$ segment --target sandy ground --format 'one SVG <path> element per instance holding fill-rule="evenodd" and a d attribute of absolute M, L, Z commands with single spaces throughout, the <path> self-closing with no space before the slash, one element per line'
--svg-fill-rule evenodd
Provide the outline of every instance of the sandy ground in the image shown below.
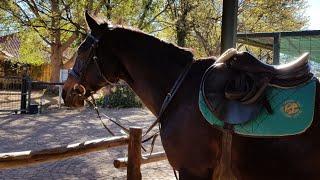
<path fill-rule="evenodd" d="M 43 114 L 31 115 L 0 114 L 0 152 L 20 151 L 29 150 L 36 150 L 89 140 L 106 137 L 110 136 L 97 119 L 94 111 L 89 109 L 82 109 L 74 110 L 64 108 L 60 109 L 53 109 L 45 111 Z M 93 153 L 61 161 L 7 170 L 0 170 L 0 179 L 82 179 L 126 179 L 126 169 L 115 169 L 112 164 L 114 159 L 126 156 L 128 147 L 124 146 Z M 155 118 L 147 109 L 131 108 L 129 109 L 103 109 L 102 111 L 110 116 L 118 119 L 126 126 L 138 126 L 146 128 Z M 172 169 L 167 160 L 141 166 L 143 179 L 175 179 Z M 110 122 L 106 122 L 117 135 L 122 135 L 119 128 Z M 155 146 L 155 152 L 163 150 L 159 137 Z M 151 148 L 148 144 L 144 145 L 148 148 Z"/>

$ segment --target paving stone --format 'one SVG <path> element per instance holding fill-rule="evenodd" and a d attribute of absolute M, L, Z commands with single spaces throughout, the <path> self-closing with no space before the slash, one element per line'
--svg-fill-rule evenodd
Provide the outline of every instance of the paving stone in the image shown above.
<path fill-rule="evenodd" d="M 36 150 L 85 141 L 110 136 L 101 125 L 94 111 L 86 109 L 78 110 L 70 110 L 66 108 L 49 110 L 45 114 L 35 115 L 0 115 L 0 153 L 4 152 L 30 150 Z M 19 180 L 32 179 L 46 180 L 55 179 L 98 179 L 105 180 L 114 179 L 119 180 L 126 179 L 126 169 L 115 169 L 113 166 L 113 160 L 127 155 L 127 147 L 121 147 L 88 154 L 82 156 L 60 161 L 40 164 L 27 167 L 5 170 L 0 170 L 0 180 L 10 180 L 15 179 Z M 147 109 L 132 108 L 128 109 L 102 109 L 108 116 L 116 118 L 127 127 L 134 126 L 146 127 L 152 123 L 155 118 Z M 141 167 L 143 179 L 147 180 L 164 179 L 166 180 L 175 179 L 172 169 L 167 161 L 152 163 Z M 106 121 L 106 123 L 116 135 L 122 135 L 119 128 L 110 122 Z M 157 139 L 154 151 L 158 151 L 163 150 L 160 139 Z M 146 143 L 144 147 L 151 148 Z"/>

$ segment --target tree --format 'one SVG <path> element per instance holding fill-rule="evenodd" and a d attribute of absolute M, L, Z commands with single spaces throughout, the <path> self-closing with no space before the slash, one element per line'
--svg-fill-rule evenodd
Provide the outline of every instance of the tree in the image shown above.
<path fill-rule="evenodd" d="M 162 1 L 144 0 L 136 2 L 135 0 L 103 0 L 99 1 L 89 0 L 80 0 L 76 2 L 73 0 L 51 0 L 47 1 L 39 0 L 10 0 L 6 1 L 1 1 L 0 4 L 1 13 L 5 14 L 2 19 L 0 19 L 2 25 L 10 28 L 9 31 L 18 31 L 22 34 L 28 33 L 33 32 L 45 43 L 42 53 L 49 54 L 52 69 L 51 78 L 51 82 L 56 82 L 59 78 L 59 71 L 63 66 L 68 67 L 72 66 L 75 55 L 74 53 L 76 48 L 79 44 L 82 37 L 81 34 L 85 34 L 87 30 L 83 15 L 85 9 L 89 10 L 92 14 L 96 15 L 101 12 L 101 15 L 105 15 L 108 19 L 118 23 L 122 23 L 138 27 L 151 32 L 154 27 L 150 26 L 151 23 L 158 10 L 161 5 Z M 30 44 L 29 50 L 32 50 L 39 45 L 37 41 Z M 33 51 L 30 55 L 36 55 L 36 59 L 40 56 L 37 55 Z M 26 53 L 28 48 L 24 48 L 24 52 Z M 13 23 L 15 27 L 11 27 Z M 32 38 L 36 41 L 37 38 Z"/>
<path fill-rule="evenodd" d="M 122 24 L 132 26 L 166 40 L 177 43 L 179 46 L 190 47 L 194 48 L 196 56 L 214 55 L 218 55 L 220 51 L 222 2 L 221 0 L 101 0 L 97 1 L 91 0 L 81 0 L 77 1 L 71 0 L 8 0 L 0 2 L 0 26 L 6 31 L 23 33 L 22 38 L 31 34 L 28 44 L 30 43 L 31 48 L 26 46 L 23 51 L 26 55 L 30 50 L 28 60 L 49 56 L 52 69 L 51 82 L 59 80 L 59 69 L 63 67 L 72 67 L 76 49 L 87 30 L 84 20 L 83 13 L 85 9 L 89 10 L 92 14 L 104 17 L 116 24 Z M 298 30 L 304 27 L 308 20 L 307 18 L 303 16 L 306 6 L 306 0 L 289 1 L 285 0 L 240 0 L 238 18 L 238 32 L 253 32 L 291 30 Z M 32 47 L 38 48 L 36 52 Z M 40 56 L 39 53 L 45 54 Z M 33 56 L 38 58 L 31 58 Z"/>
<path fill-rule="evenodd" d="M 19 41 L 20 41 L 19 56 L 18 58 L 14 60 L 23 64 L 28 64 L 32 65 L 37 66 L 44 64 L 46 59 L 50 59 L 46 56 L 50 55 L 47 53 L 43 53 L 45 52 L 47 48 L 45 44 L 42 40 L 34 31 L 29 30 L 22 33 L 18 34 Z M 34 46 L 30 46 L 30 44 L 37 44 L 37 45 L 36 49 Z"/>
<path fill-rule="evenodd" d="M 262 32 L 283 31 L 287 31 L 298 30 L 302 29 L 306 25 L 308 21 L 308 17 L 304 16 L 306 9 L 306 0 L 289 1 L 285 0 L 243 0 L 239 8 L 239 13 L 238 32 Z"/>
<path fill-rule="evenodd" d="M 162 32 L 161 36 L 165 37 L 170 40 L 175 42 L 179 45 L 195 48 L 197 56 L 205 56 L 218 55 L 220 52 L 221 28 L 222 12 L 222 0 L 199 0 L 195 1 L 187 0 L 179 0 L 174 3 L 162 18 L 160 25 L 168 27 Z M 309 19 L 304 16 L 306 8 L 306 0 L 291 1 L 283 0 L 239 0 L 238 23 L 238 32 L 263 32 L 282 31 L 301 30 L 307 23 Z M 176 33 L 176 37 L 171 35 Z"/>
<path fill-rule="evenodd" d="M 67 2 L 59 4 L 58 0 L 43 1 L 37 0 L 24 0 L 20 1 L 10 0 L 7 1 L 1 1 L 0 4 L 1 9 L 5 12 L 7 18 L 13 20 L 13 24 L 14 23 L 18 25 L 16 31 L 23 32 L 27 31 L 29 34 L 31 30 L 36 33 L 39 38 L 44 42 L 46 48 L 43 52 L 49 52 L 50 60 L 52 65 L 51 82 L 58 81 L 59 77 L 59 70 L 63 65 L 63 61 L 66 57 L 63 55 L 68 48 L 77 38 L 82 28 L 77 25 L 80 23 L 74 23 L 74 19 L 69 19 L 71 8 L 70 3 Z M 31 48 L 38 48 L 36 42 L 38 41 L 34 41 Z"/>

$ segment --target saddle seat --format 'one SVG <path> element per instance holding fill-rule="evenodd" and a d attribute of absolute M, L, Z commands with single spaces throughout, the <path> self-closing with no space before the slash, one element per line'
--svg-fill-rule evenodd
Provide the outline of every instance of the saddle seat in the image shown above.
<path fill-rule="evenodd" d="M 270 113 L 272 113 L 272 108 L 269 103 L 265 92 L 268 87 L 272 86 L 280 88 L 292 88 L 308 82 L 313 76 L 310 72 L 310 67 L 308 61 L 309 54 L 307 52 L 293 62 L 283 65 L 268 65 L 260 61 L 248 52 L 238 52 L 234 49 L 229 49 L 211 66 L 206 71 L 202 80 L 200 89 L 205 102 L 213 114 L 218 118 L 228 124 L 240 124 L 255 118 L 263 107 Z"/>
<path fill-rule="evenodd" d="M 284 88 L 293 87 L 305 82 L 306 80 L 310 79 L 310 70 L 310 66 L 308 62 L 309 58 L 309 53 L 305 53 L 301 56 L 295 60 L 289 63 L 281 65 L 270 65 L 266 64 L 259 60 L 251 54 L 247 52 L 241 52 L 236 54 L 233 58 L 222 60 L 218 60 L 218 62 L 225 61 L 224 63 L 228 63 L 231 68 L 250 73 L 257 73 L 264 74 L 272 78 L 269 84 L 278 87 L 282 87 Z M 234 50 L 229 50 L 232 51 Z"/>

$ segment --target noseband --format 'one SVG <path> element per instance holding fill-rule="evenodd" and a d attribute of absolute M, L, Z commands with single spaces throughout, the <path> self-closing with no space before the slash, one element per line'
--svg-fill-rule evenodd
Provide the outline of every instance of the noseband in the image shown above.
<path fill-rule="evenodd" d="M 90 96 L 95 93 L 93 92 L 95 91 L 87 91 L 83 84 L 85 81 L 85 75 L 88 69 L 89 64 L 92 62 L 93 62 L 96 68 L 99 75 L 104 81 L 104 85 L 112 85 L 116 84 L 110 81 L 104 76 L 98 63 L 97 50 L 99 39 L 95 37 L 90 33 L 87 36 L 87 38 L 89 38 L 93 40 L 93 42 L 90 48 L 89 53 L 88 60 L 86 60 L 84 66 L 81 67 L 80 72 L 75 71 L 74 68 L 68 73 L 78 81 L 73 88 L 79 96 L 84 96 L 87 92 L 91 94 L 88 95 Z"/>

